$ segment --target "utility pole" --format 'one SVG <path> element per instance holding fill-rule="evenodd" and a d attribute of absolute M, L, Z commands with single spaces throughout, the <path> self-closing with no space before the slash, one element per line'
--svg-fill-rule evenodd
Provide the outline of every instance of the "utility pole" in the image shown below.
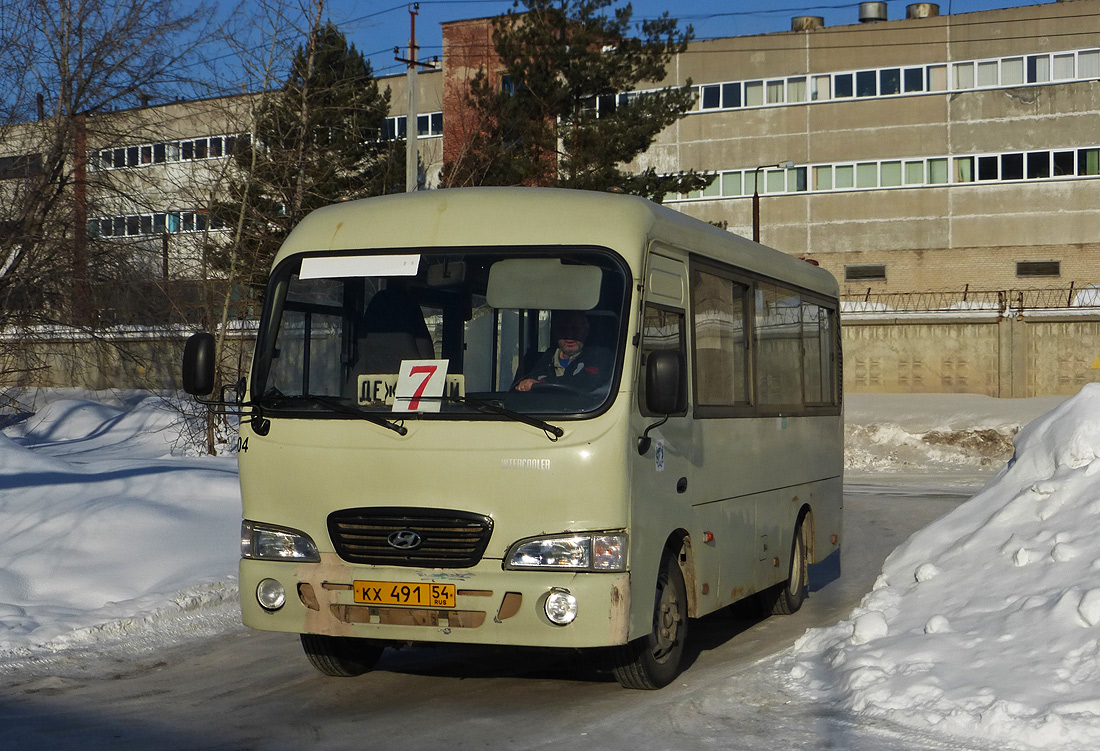
<path fill-rule="evenodd" d="M 406 192 L 416 192 L 418 188 L 418 96 L 417 75 L 419 67 L 434 69 L 434 64 L 418 62 L 415 24 L 419 9 L 419 3 L 414 3 L 409 7 L 410 21 L 410 36 L 407 58 L 400 58 L 398 46 L 394 48 L 395 60 L 407 64 L 407 100 L 406 123 Z"/>

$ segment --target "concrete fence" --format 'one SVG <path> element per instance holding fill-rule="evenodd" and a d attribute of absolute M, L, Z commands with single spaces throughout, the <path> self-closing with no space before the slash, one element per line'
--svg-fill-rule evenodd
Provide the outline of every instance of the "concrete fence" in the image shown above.
<path fill-rule="evenodd" d="M 1004 398 L 1074 394 L 1086 383 L 1100 380 L 1100 308 L 996 309 L 933 311 L 873 310 L 848 302 L 842 315 L 844 386 L 848 393 L 975 393 Z M 179 389 L 182 349 L 190 329 L 125 327 L 92 335 L 71 329 L 41 330 L 0 338 L 0 386 Z M 255 338 L 255 325 L 242 321 L 230 332 L 223 362 L 226 383 L 232 381 L 248 367 Z"/>
<path fill-rule="evenodd" d="M 859 393 L 974 393 L 1005 398 L 1074 394 L 1086 383 L 1100 381 L 1100 309 L 1044 309 L 1000 314 L 996 311 L 921 312 L 850 312 L 842 317 L 842 335 L 844 350 L 844 384 L 847 391 Z"/>

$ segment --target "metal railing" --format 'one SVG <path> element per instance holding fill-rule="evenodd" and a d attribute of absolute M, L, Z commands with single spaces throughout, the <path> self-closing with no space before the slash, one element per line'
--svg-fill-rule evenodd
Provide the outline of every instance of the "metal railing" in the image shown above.
<path fill-rule="evenodd" d="M 1084 309 L 1100 310 L 1100 285 L 1079 286 L 1072 284 L 1063 288 L 993 290 L 974 290 L 968 286 L 961 290 L 925 292 L 874 292 L 869 288 L 863 293 L 848 291 L 840 295 L 845 312 L 949 312 L 982 310 L 995 311 L 1000 315 L 1017 315 L 1029 310 Z"/>

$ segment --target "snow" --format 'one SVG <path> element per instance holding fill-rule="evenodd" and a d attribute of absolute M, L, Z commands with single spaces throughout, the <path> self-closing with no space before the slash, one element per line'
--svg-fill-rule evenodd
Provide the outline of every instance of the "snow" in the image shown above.
<path fill-rule="evenodd" d="M 1032 748 L 1092 748 L 1100 739 L 1100 538 L 1094 532 L 1100 513 L 1100 384 L 1091 384 L 1021 430 L 1015 439 L 1015 456 L 974 498 L 911 537 L 888 558 L 874 587 L 848 619 L 829 628 L 810 630 L 795 644 L 791 680 L 817 701 L 837 702 L 860 715 L 877 717 L 918 730 Z"/>
<path fill-rule="evenodd" d="M 848 618 L 827 628 L 813 629 L 768 663 L 786 671 L 788 687 L 809 702 L 836 703 L 849 714 L 910 729 L 922 738 L 979 739 L 1009 747 L 1077 749 L 1100 739 L 1100 537 L 1092 533 L 1100 511 L 1100 385 L 1089 385 L 1075 397 L 1005 400 L 969 395 L 851 395 L 846 406 L 847 480 L 864 485 L 899 477 L 940 487 L 981 477 L 989 483 L 974 498 L 913 536 L 888 558 L 877 583 Z M 0 674 L 59 655 L 93 656 L 108 650 L 137 650 L 241 628 L 235 608 L 240 500 L 233 454 L 205 457 L 189 440 L 195 428 L 173 399 L 146 393 L 94 393 L 51 391 L 22 396 L 35 414 L 0 433 L 0 528 L 6 532 L 0 551 Z"/>
<path fill-rule="evenodd" d="M 35 652 L 51 652 L 148 630 L 198 608 L 234 602 L 240 501 L 234 457 L 200 457 L 180 440 L 186 426 L 182 415 L 163 398 L 146 394 L 97 394 L 95 400 L 80 397 L 74 392 L 55 392 L 44 400 L 30 418 L 0 434 L 0 527 L 6 534 L 0 550 L 0 663 Z"/>

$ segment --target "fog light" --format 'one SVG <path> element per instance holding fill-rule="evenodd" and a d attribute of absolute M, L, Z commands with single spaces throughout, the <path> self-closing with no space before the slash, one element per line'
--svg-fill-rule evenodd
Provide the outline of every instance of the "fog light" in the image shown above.
<path fill-rule="evenodd" d="M 269 578 L 261 581 L 257 587 L 256 596 L 259 603 L 265 610 L 272 611 L 280 609 L 285 603 L 286 599 L 285 590 L 282 584 L 275 580 Z"/>
<path fill-rule="evenodd" d="M 544 604 L 544 608 L 547 618 L 556 625 L 567 625 L 575 620 L 577 613 L 577 599 L 568 592 L 563 590 L 553 590 L 547 597 Z"/>

